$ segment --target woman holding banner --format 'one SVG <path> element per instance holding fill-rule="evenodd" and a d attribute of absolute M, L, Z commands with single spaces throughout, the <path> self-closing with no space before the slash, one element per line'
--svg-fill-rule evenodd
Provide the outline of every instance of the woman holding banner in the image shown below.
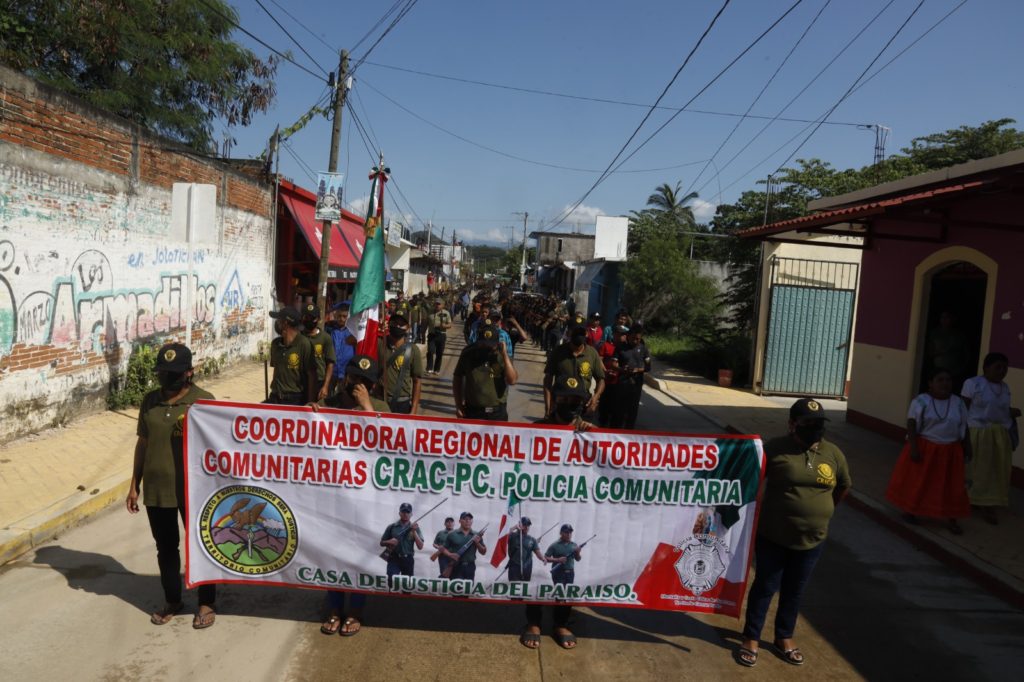
<path fill-rule="evenodd" d="M 805 398 L 796 401 L 790 408 L 789 435 L 768 441 L 764 447 L 766 470 L 759 524 L 755 547 L 756 574 L 749 595 L 742 643 L 737 655 L 738 663 L 752 668 L 757 662 L 759 639 L 769 606 L 775 593 L 780 593 L 775 622 L 774 644 L 783 660 L 793 665 L 803 665 L 805 658 L 793 641 L 801 595 L 820 556 L 834 509 L 850 490 L 851 481 L 845 457 L 838 447 L 824 439 L 826 417 L 820 402 Z"/>
<path fill-rule="evenodd" d="M 316 412 L 321 405 L 338 409 L 366 412 L 385 413 L 390 411 L 386 402 L 370 397 L 379 376 L 379 369 L 376 361 L 367 356 L 357 355 L 350 360 L 345 369 L 344 382 L 336 394 L 316 403 L 308 404 Z M 353 636 L 360 631 L 363 611 L 366 601 L 366 594 L 351 592 L 349 600 L 349 615 L 342 619 L 346 592 L 333 590 L 328 592 L 327 597 L 329 612 L 327 619 L 321 625 L 321 633 L 329 635 L 339 634 L 344 637 Z"/>

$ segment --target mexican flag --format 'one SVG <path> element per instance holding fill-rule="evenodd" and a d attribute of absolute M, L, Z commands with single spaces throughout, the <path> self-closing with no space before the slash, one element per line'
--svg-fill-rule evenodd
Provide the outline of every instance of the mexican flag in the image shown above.
<path fill-rule="evenodd" d="M 351 312 L 347 325 L 356 340 L 356 354 L 377 358 L 378 334 L 380 320 L 380 304 L 384 301 L 385 283 L 385 250 L 382 225 L 384 190 L 391 169 L 384 167 L 382 157 L 381 163 L 370 171 L 371 190 L 364 227 L 366 238 L 352 298 Z"/>
<path fill-rule="evenodd" d="M 498 535 L 490 562 L 492 566 L 497 567 L 504 561 L 508 554 L 508 545 L 511 530 L 518 523 L 518 519 L 515 514 L 515 509 L 521 502 L 513 492 L 508 498 L 508 504 L 506 509 L 500 520 Z M 516 462 L 514 470 L 518 474 L 521 469 L 521 463 Z"/>

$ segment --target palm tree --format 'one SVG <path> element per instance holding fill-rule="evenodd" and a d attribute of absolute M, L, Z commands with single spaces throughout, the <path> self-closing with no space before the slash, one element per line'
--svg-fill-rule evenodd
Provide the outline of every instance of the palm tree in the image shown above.
<path fill-rule="evenodd" d="M 655 192 L 648 197 L 647 204 L 653 211 L 671 216 L 679 223 L 692 229 L 696 224 L 692 208 L 688 204 L 699 197 L 697 192 L 692 192 L 680 198 L 681 188 L 681 182 L 677 182 L 674 188 L 667 183 L 662 184 L 656 188 Z"/>

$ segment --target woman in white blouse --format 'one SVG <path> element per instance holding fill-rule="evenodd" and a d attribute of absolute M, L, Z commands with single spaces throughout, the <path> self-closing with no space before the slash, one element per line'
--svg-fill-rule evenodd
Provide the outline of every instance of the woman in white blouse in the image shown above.
<path fill-rule="evenodd" d="M 894 468 L 886 494 L 887 499 L 903 511 L 908 522 L 917 523 L 919 516 L 946 519 L 949 530 L 958 535 L 964 532 L 956 519 L 970 516 L 970 506 L 965 486 L 965 461 L 971 458 L 971 442 L 967 435 L 968 411 L 963 399 L 952 394 L 952 375 L 944 369 L 932 369 L 928 378 L 928 391 L 915 397 L 908 410 L 907 433 L 906 442 Z"/>
<path fill-rule="evenodd" d="M 968 407 L 968 424 L 974 457 L 968 472 L 969 483 L 968 492 L 971 504 L 980 508 L 985 519 L 992 524 L 998 523 L 994 507 L 1007 506 L 1012 463 L 1011 459 L 1012 451 L 1009 430 L 1014 419 L 1020 416 L 1020 410 L 1012 407 L 1009 387 L 1003 380 L 1007 374 L 1008 357 L 1001 353 L 990 353 L 984 358 L 982 375 L 967 380 L 960 393 Z"/>

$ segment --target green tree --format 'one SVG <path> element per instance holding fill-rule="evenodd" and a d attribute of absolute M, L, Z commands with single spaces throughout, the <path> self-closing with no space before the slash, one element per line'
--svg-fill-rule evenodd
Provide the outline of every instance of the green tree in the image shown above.
<path fill-rule="evenodd" d="M 685 196 L 681 196 L 681 182 L 677 182 L 674 188 L 666 182 L 656 188 L 655 192 L 648 197 L 647 205 L 650 210 L 668 216 L 678 224 L 692 229 L 696 224 L 692 208 L 689 204 L 698 197 L 697 192 L 691 192 Z"/>
<path fill-rule="evenodd" d="M 222 0 L 23 0 L 0 3 L 0 60 L 11 67 L 170 138 L 207 153 L 211 147 L 213 121 L 223 119 L 229 126 L 250 124 L 254 114 L 267 110 L 277 93 L 273 81 L 277 63 L 273 56 L 264 61 L 229 38 L 238 14 Z"/>

